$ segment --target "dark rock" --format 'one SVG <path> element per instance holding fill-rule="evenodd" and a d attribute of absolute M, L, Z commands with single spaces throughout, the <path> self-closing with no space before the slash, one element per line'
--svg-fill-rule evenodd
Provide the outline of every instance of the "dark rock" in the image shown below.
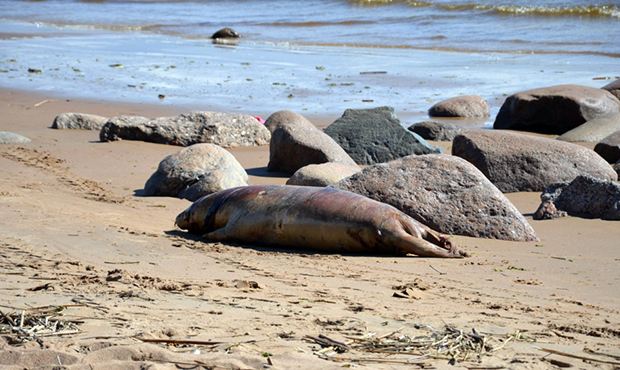
<path fill-rule="evenodd" d="M 479 170 L 463 159 L 448 155 L 413 155 L 386 163 L 366 167 L 361 172 L 343 180 L 336 186 L 341 189 L 351 191 L 394 206 L 419 221 L 438 231 L 445 233 L 487 238 L 522 241 L 537 240 L 535 232 L 516 208 Z"/>
<path fill-rule="evenodd" d="M 359 164 L 371 164 L 384 162 L 413 154 L 441 153 L 440 149 L 432 146 L 419 136 L 403 128 L 391 107 L 380 107 L 372 109 L 347 109 L 342 116 L 323 131 L 330 136 Z"/>
<path fill-rule="evenodd" d="M 430 108 L 428 112 L 430 117 L 450 117 L 473 118 L 484 118 L 489 116 L 489 105 L 482 97 L 475 95 L 470 95 L 466 96 L 460 96 L 451 98 L 437 103 Z"/>
<path fill-rule="evenodd" d="M 502 105 L 494 123 L 494 129 L 505 129 L 518 130 L 560 135 L 582 124 L 587 121 L 615 114 L 620 112 L 620 101 L 606 90 L 576 85 L 559 85 L 525 91 L 509 96 Z"/>
<path fill-rule="evenodd" d="M 620 79 L 618 79 L 602 87 L 602 89 L 609 91 L 612 94 L 617 98 L 620 99 Z"/>
<path fill-rule="evenodd" d="M 149 178 L 144 187 L 144 195 L 151 196 L 170 196 L 182 198 L 193 201 L 205 195 L 237 186 L 246 186 L 248 177 L 245 171 L 233 155 L 217 145 L 211 144 L 195 144 L 167 157 L 161 161 L 156 172 Z"/>
<path fill-rule="evenodd" d="M 52 129 L 73 129 L 96 130 L 100 130 L 108 120 L 108 118 L 92 114 L 78 113 L 63 113 L 57 116 L 56 116 L 51 126 Z"/>
<path fill-rule="evenodd" d="M 424 139 L 428 140 L 441 141 L 452 141 L 454 137 L 460 133 L 462 129 L 458 126 L 447 123 L 431 121 L 424 121 L 413 124 L 407 129 L 417 134 Z"/>
<path fill-rule="evenodd" d="M 21 144 L 30 143 L 31 141 L 30 139 L 26 137 L 12 132 L 4 131 L 0 131 L 0 144 Z"/>
<path fill-rule="evenodd" d="M 288 185 L 314 186 L 323 187 L 336 184 L 343 179 L 356 173 L 361 171 L 360 167 L 356 165 L 347 165 L 339 163 L 332 163 L 327 163 L 308 165 L 297 170 L 286 183 Z"/>
<path fill-rule="evenodd" d="M 240 35 L 235 31 L 231 28 L 226 27 L 216 31 L 213 35 L 212 33 L 211 39 L 236 39 L 240 37 Z"/>
<path fill-rule="evenodd" d="M 128 140 L 137 140 L 165 144 L 187 146 L 199 143 L 211 143 L 225 147 L 264 145 L 270 142 L 270 133 L 257 119 L 249 115 L 212 112 L 196 112 L 188 114 L 184 114 L 174 117 L 162 117 L 153 119 L 137 116 L 121 116 L 111 118 L 102 128 L 100 134 L 100 141 L 113 141 L 121 139 Z"/>
<path fill-rule="evenodd" d="M 586 218 L 599 218 L 607 220 L 620 220 L 620 183 L 612 181 L 608 181 L 595 178 L 588 176 L 578 176 L 569 183 L 554 184 L 545 189 L 541 196 L 542 202 L 553 203 L 558 210 L 567 212 L 569 215 Z"/>
<path fill-rule="evenodd" d="M 559 182 L 570 181 L 580 175 L 589 175 L 608 180 L 617 180 L 617 175 L 609 165 L 593 151 L 582 146 L 557 140 L 509 132 L 484 130 L 477 130 L 460 134 L 453 140 L 452 154 L 463 158 L 475 165 L 483 174 L 503 192 L 532 191 L 541 191 L 548 185 Z"/>
<path fill-rule="evenodd" d="M 557 138 L 559 140 L 573 142 L 598 142 L 615 132 L 620 130 L 620 113 L 612 116 L 590 120 L 579 126 L 565 133 Z"/>
<path fill-rule="evenodd" d="M 594 146 L 594 151 L 597 153 L 609 163 L 614 163 L 620 161 L 620 128 L 619 130 L 606 137 L 601 141 Z"/>
<path fill-rule="evenodd" d="M 292 174 L 299 169 L 310 164 L 317 164 L 329 162 L 336 162 L 348 165 L 355 166 L 355 162 L 349 156 L 334 140 L 300 115 L 290 112 L 278 112 L 278 121 L 275 125 L 276 118 L 267 120 L 273 122 L 269 125 L 273 130 L 270 145 L 270 158 L 268 166 L 268 171 L 279 171 Z"/>

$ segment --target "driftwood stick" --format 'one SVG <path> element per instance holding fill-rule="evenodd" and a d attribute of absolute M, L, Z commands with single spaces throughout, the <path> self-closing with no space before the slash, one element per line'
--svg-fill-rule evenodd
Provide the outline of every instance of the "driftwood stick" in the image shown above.
<path fill-rule="evenodd" d="M 547 348 L 535 347 L 539 350 L 552 354 L 578 359 L 586 361 L 590 361 L 600 363 L 615 365 L 617 366 L 620 365 L 620 361 L 615 361 L 598 359 L 591 357 L 578 355 Z"/>
<path fill-rule="evenodd" d="M 217 341 L 196 340 L 188 339 L 176 339 L 154 338 L 135 338 L 143 342 L 150 343 L 155 343 L 178 344 L 184 344 L 207 345 L 217 345 L 226 343 L 227 342 Z M 246 342 L 248 343 L 252 341 Z"/>

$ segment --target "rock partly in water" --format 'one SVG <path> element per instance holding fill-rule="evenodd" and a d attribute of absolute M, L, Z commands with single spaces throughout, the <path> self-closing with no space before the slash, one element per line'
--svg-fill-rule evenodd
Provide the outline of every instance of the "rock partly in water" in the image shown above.
<path fill-rule="evenodd" d="M 601 141 L 594 146 L 594 151 L 600 155 L 605 160 L 610 163 L 614 163 L 620 161 L 620 128 L 619 130 L 606 137 Z"/>
<path fill-rule="evenodd" d="M 323 187 L 337 184 L 340 181 L 345 178 L 361 171 L 360 167 L 356 165 L 347 165 L 339 163 L 324 163 L 305 166 L 296 171 L 286 183 L 288 185 L 314 186 Z"/>
<path fill-rule="evenodd" d="M 602 87 L 602 89 L 609 91 L 612 94 L 617 98 L 620 99 L 620 79 L 616 79 L 616 80 Z"/>
<path fill-rule="evenodd" d="M 541 196 L 542 203 L 541 208 L 545 204 L 552 203 L 557 210 L 565 212 L 572 216 L 587 218 L 600 218 L 606 220 L 620 220 L 620 183 L 613 181 L 608 181 L 588 176 L 578 176 L 573 181 L 564 183 L 554 184 L 546 188 Z"/>
<path fill-rule="evenodd" d="M 153 119 L 137 116 L 122 116 L 110 118 L 100 131 L 100 141 L 113 141 L 121 139 L 128 140 L 137 140 L 165 144 L 187 146 L 199 143 L 210 143 L 225 147 L 264 145 L 269 143 L 270 135 L 269 130 L 255 118 L 249 115 L 214 112 L 196 112 L 188 114 L 184 114 L 174 117 L 162 117 Z"/>
<path fill-rule="evenodd" d="M 593 151 L 579 145 L 556 140 L 511 132 L 475 130 L 460 134 L 453 140 L 452 154 L 464 158 L 475 166 L 503 192 L 534 191 L 541 191 L 550 184 L 572 180 L 579 175 L 590 175 L 607 180 L 617 180 L 617 175 L 609 164 Z"/>
<path fill-rule="evenodd" d="M 237 39 L 241 36 L 238 33 L 231 28 L 227 27 L 226 27 L 217 31 L 211 35 L 211 39 Z"/>
<path fill-rule="evenodd" d="M 63 113 L 57 116 L 56 116 L 51 126 L 52 129 L 72 129 L 95 130 L 100 130 L 108 120 L 108 118 L 92 114 L 78 113 Z"/>
<path fill-rule="evenodd" d="M 278 171 L 292 174 L 304 166 L 329 162 L 337 162 L 352 166 L 356 165 L 349 155 L 329 136 L 317 128 L 310 122 L 303 117 L 292 112 L 277 112 L 279 118 L 277 124 L 272 124 L 273 130 L 270 145 L 270 158 L 268 166 L 268 171 Z M 276 122 L 270 117 L 268 121 Z"/>
<path fill-rule="evenodd" d="M 479 96 L 475 95 L 469 95 L 467 96 L 460 96 L 451 98 L 437 103 L 430 108 L 428 112 L 430 117 L 449 117 L 472 118 L 485 118 L 489 116 L 489 106 L 486 100 Z"/>
<path fill-rule="evenodd" d="M 573 142 L 598 142 L 615 132 L 620 130 L 620 114 L 616 114 L 608 117 L 604 117 L 591 120 L 565 133 L 557 138 L 559 140 Z"/>
<path fill-rule="evenodd" d="M 14 133 L 12 132 L 4 131 L 0 131 L 0 144 L 23 144 L 31 142 L 32 141 L 28 138 L 19 134 Z"/>
<path fill-rule="evenodd" d="M 144 187 L 144 196 L 170 196 L 187 199 L 193 201 L 207 194 L 238 186 L 246 186 L 248 177 L 246 172 L 233 155 L 224 149 L 214 144 L 196 144 L 183 149 L 177 153 L 168 156 L 161 161 L 156 172 L 148 179 Z"/>
<path fill-rule="evenodd" d="M 331 137 L 359 164 L 372 164 L 384 162 L 414 154 L 420 154 L 441 153 L 440 149 L 431 145 L 419 136 L 403 128 L 391 107 L 380 107 L 372 109 L 347 109 L 342 116 L 324 130 Z"/>
<path fill-rule="evenodd" d="M 576 85 L 559 85 L 525 91 L 509 96 L 502 105 L 494 123 L 494 129 L 508 129 L 560 135 L 577 127 L 587 121 L 620 113 L 620 101 L 606 90 Z"/>
<path fill-rule="evenodd" d="M 424 139 L 438 141 L 452 141 L 456 135 L 458 135 L 462 130 L 459 126 L 443 122 L 429 121 L 424 121 L 413 124 L 407 130 L 414 132 Z"/>
<path fill-rule="evenodd" d="M 535 232 L 516 208 L 480 171 L 463 159 L 448 155 L 428 155 L 418 156 L 412 155 L 390 162 L 367 167 L 361 172 L 343 180 L 336 187 L 358 193 L 379 201 L 390 204 L 430 227 L 444 233 L 505 240 L 526 241 L 537 240 Z"/>

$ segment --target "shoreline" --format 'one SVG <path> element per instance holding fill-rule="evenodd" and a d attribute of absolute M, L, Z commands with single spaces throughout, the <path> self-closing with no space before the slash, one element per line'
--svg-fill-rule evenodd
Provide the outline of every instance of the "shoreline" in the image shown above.
<path fill-rule="evenodd" d="M 71 110 L 107 115 L 127 113 L 149 116 L 177 113 L 165 107 L 65 99 L 0 89 L 0 129 L 20 132 L 33 139 L 30 144 L 0 147 L 0 221 L 0 240 L 3 250 L 0 260 L 0 302 L 7 306 L 19 308 L 76 304 L 75 299 L 83 305 L 68 307 L 61 317 L 81 318 L 77 334 L 43 338 L 46 348 L 40 348 L 34 341 L 18 348 L 0 339 L 0 366 L 28 367 L 30 363 L 60 356 L 66 364 L 96 365 L 112 361 L 120 367 L 134 366 L 136 362 L 126 353 L 139 353 L 134 357 L 145 363 L 154 358 L 173 358 L 182 349 L 184 361 L 196 359 L 212 364 L 234 364 L 248 368 L 262 368 L 269 356 L 273 369 L 305 368 L 310 369 L 341 368 L 342 364 L 317 357 L 318 346 L 305 340 L 305 336 L 323 334 L 336 340 L 372 333 L 383 334 L 398 330 L 419 335 L 418 323 L 440 328 L 448 324 L 464 330 L 501 336 L 520 331 L 526 339 L 512 340 L 501 350 L 465 365 L 510 367 L 517 363 L 532 367 L 551 368 L 550 359 L 585 367 L 582 361 L 539 351 L 537 346 L 578 354 L 585 347 L 611 353 L 620 345 L 620 298 L 616 293 L 620 282 L 617 222 L 568 217 L 545 221 L 533 221 L 530 215 L 539 203 L 539 193 L 512 193 L 507 196 L 537 231 L 540 242 L 512 242 L 455 236 L 451 239 L 473 255 L 463 260 L 454 260 L 326 254 L 201 242 L 174 228 L 174 217 L 191 203 L 185 200 L 166 197 L 140 197 L 135 195 L 163 158 L 182 147 L 133 141 L 99 143 L 97 131 L 55 130 L 48 128 L 55 115 Z M 249 184 L 283 184 L 287 179 L 264 171 L 268 158 L 268 146 L 229 149 L 250 174 Z M 146 338 L 198 339 L 224 342 L 221 346 L 142 344 L 135 336 Z M 409 284 L 415 299 L 395 298 L 395 287 Z M 425 363 L 441 368 L 452 366 L 442 359 L 426 359 Z M 389 364 L 396 370 L 410 365 Z M 32 290 L 48 282 L 48 288 Z"/>

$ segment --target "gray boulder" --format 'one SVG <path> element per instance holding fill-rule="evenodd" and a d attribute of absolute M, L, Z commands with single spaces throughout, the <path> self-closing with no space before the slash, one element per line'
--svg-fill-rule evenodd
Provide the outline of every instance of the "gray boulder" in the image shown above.
<path fill-rule="evenodd" d="M 224 149 L 214 144 L 196 144 L 182 149 L 177 153 L 168 156 L 161 161 L 156 172 L 148 179 L 144 187 L 144 195 L 151 196 L 170 196 L 187 199 L 193 201 L 205 195 L 226 189 L 239 186 L 246 186 L 248 177 L 246 172 L 233 155 Z"/>
<path fill-rule="evenodd" d="M 108 118 L 92 114 L 78 113 L 63 113 L 57 116 L 56 116 L 51 126 L 52 129 L 73 129 L 96 130 L 100 130 L 108 120 Z"/>
<path fill-rule="evenodd" d="M 265 122 L 264 126 L 272 133 L 279 126 L 283 124 L 289 124 L 301 125 L 305 127 L 316 126 L 308 120 L 303 116 L 297 113 L 291 111 L 283 110 L 274 113 L 269 116 Z"/>
<path fill-rule="evenodd" d="M 509 96 L 502 105 L 494 123 L 494 129 L 508 129 L 560 135 L 577 127 L 587 121 L 615 114 L 620 113 L 620 101 L 606 90 L 576 85 L 559 85 L 525 91 Z"/>
<path fill-rule="evenodd" d="M 428 112 L 430 117 L 449 117 L 472 118 L 485 118 L 489 116 L 489 106 L 486 100 L 479 96 L 475 95 L 469 95 L 467 96 L 460 96 L 451 98 L 437 103 L 430 108 Z"/>
<path fill-rule="evenodd" d="M 600 155 L 605 160 L 610 163 L 614 163 L 620 161 L 620 129 L 606 137 L 601 141 L 594 146 L 594 151 Z"/>
<path fill-rule="evenodd" d="M 550 184 L 572 180 L 579 175 L 589 175 L 607 180 L 617 180 L 617 175 L 609 164 L 593 151 L 579 145 L 556 140 L 511 132 L 475 130 L 464 133 L 454 138 L 452 149 L 452 154 L 464 158 L 478 168 L 493 183 L 503 192 L 534 191 L 541 191 Z"/>
<path fill-rule="evenodd" d="M 347 165 L 339 163 L 323 163 L 321 164 L 314 164 L 303 167 L 296 171 L 286 183 L 288 185 L 316 186 L 323 187 L 336 184 L 343 179 L 361 171 L 360 167 L 356 165 Z"/>
<path fill-rule="evenodd" d="M 463 159 L 448 155 L 429 155 L 417 156 L 413 155 L 389 162 L 367 167 L 359 173 L 345 179 L 338 183 L 338 188 L 354 192 L 394 206 L 419 221 L 438 231 L 445 233 L 487 238 L 521 241 L 537 240 L 535 232 L 516 208 L 480 171 Z"/>
<path fill-rule="evenodd" d="M 554 184 L 546 188 L 541 196 L 542 203 L 541 207 L 546 204 L 553 204 L 556 209 L 568 213 L 569 215 L 586 218 L 600 218 L 606 220 L 620 220 L 620 183 L 612 181 L 608 181 L 595 178 L 588 176 L 579 176 L 569 183 Z"/>
<path fill-rule="evenodd" d="M 620 99 L 620 79 L 618 79 L 602 87 L 602 89 L 609 91 L 612 94 L 617 98 Z"/>
<path fill-rule="evenodd" d="M 591 120 L 565 133 L 557 138 L 558 140 L 573 142 L 598 142 L 620 129 L 620 114 L 616 114 L 608 117 L 604 117 Z"/>
<path fill-rule="evenodd" d="M 612 165 L 612 167 L 616 172 L 617 173 L 619 178 L 620 178 L 620 159 L 619 161 Z"/>
<path fill-rule="evenodd" d="M 419 136 L 403 128 L 391 107 L 380 107 L 372 109 L 347 109 L 342 116 L 325 129 L 324 132 L 334 139 L 351 157 L 357 164 L 371 164 L 384 162 L 413 154 L 420 154 L 441 153 L 440 149 L 429 144 Z"/>
<path fill-rule="evenodd" d="M 407 130 L 414 132 L 424 139 L 438 141 L 452 141 L 456 135 L 457 135 L 463 130 L 456 125 L 442 122 L 430 121 L 424 121 L 413 124 Z"/>
<path fill-rule="evenodd" d="M 31 142 L 31 140 L 30 139 L 26 137 L 12 132 L 4 131 L 0 131 L 0 144 L 23 144 Z"/>
<path fill-rule="evenodd" d="M 188 114 L 184 114 L 174 117 L 162 117 L 153 119 L 137 116 L 122 116 L 110 118 L 100 131 L 100 141 L 131 140 L 137 140 L 165 144 L 187 146 L 199 143 L 211 143 L 225 147 L 265 145 L 269 143 L 270 135 L 269 130 L 255 118 L 249 115 L 214 112 L 196 112 Z"/>
<path fill-rule="evenodd" d="M 270 145 L 270 159 L 268 165 L 268 171 L 278 171 L 291 174 L 301 168 L 310 164 L 317 164 L 329 162 L 336 162 L 348 165 L 355 166 L 355 162 L 349 156 L 334 140 L 303 117 L 292 112 L 278 112 L 279 116 L 277 124 L 275 118 L 270 117 L 268 121 L 273 130 Z"/>

